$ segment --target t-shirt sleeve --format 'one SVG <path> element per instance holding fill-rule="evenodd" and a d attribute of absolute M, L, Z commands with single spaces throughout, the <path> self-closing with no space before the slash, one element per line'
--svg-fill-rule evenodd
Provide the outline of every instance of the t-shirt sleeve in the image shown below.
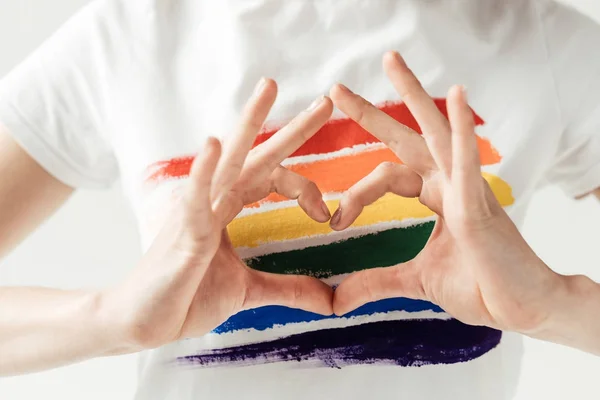
<path fill-rule="evenodd" d="M 589 193 L 600 186 L 600 52 L 597 47 L 600 42 L 600 25 L 566 6 L 552 2 L 540 1 L 540 19 L 547 49 L 549 63 L 556 88 L 558 103 L 558 111 L 562 122 L 562 133 L 555 156 L 546 174 L 547 182 L 558 184 L 567 195 L 575 197 Z"/>
<path fill-rule="evenodd" d="M 100 188 L 110 186 L 117 176 L 117 165 L 105 127 L 106 111 L 106 66 L 111 63 L 111 50 L 103 31 L 107 18 L 102 15 L 98 2 L 93 2 L 72 18 L 38 49 L 0 81 L 0 122 L 21 146 L 28 153 L 47 171 L 61 181 L 73 187 Z"/>

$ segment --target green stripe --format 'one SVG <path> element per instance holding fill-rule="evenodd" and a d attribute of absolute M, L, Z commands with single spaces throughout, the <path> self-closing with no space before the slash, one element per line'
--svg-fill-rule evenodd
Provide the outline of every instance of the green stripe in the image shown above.
<path fill-rule="evenodd" d="M 389 266 L 408 261 L 414 258 L 425 245 L 430 236 L 434 226 L 434 222 L 426 223 L 405 228 L 392 229 L 327 245 L 318 246 L 287 252 L 270 254 L 246 260 L 248 266 L 260 271 L 283 274 L 299 274 L 313 276 L 321 279 L 365 269 Z"/>

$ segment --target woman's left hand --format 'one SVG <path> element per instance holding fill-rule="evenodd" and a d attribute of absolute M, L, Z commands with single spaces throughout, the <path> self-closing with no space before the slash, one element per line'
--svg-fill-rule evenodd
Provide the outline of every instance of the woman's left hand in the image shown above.
<path fill-rule="evenodd" d="M 336 106 L 391 148 L 405 165 L 387 163 L 382 165 L 348 191 L 341 200 L 340 208 L 331 221 L 333 229 L 342 230 L 350 226 L 364 208 L 388 192 L 407 197 L 416 197 L 439 216 L 434 231 L 422 252 L 411 261 L 396 266 L 360 271 L 348 277 L 335 291 L 334 306 L 335 314 L 342 315 L 366 303 L 386 298 L 399 297 L 427 300 L 437 304 L 457 319 L 472 325 L 484 325 L 500 329 L 530 333 L 542 327 L 548 318 L 549 295 L 564 287 L 564 280 L 545 265 L 527 244 L 482 177 L 473 117 L 463 89 L 457 86 L 450 90 L 447 101 L 449 122 L 441 113 L 402 59 L 397 53 L 388 53 L 384 59 L 384 67 L 394 86 L 422 129 L 422 136 L 396 121 L 359 96 L 339 84 L 332 89 L 331 96 Z"/>

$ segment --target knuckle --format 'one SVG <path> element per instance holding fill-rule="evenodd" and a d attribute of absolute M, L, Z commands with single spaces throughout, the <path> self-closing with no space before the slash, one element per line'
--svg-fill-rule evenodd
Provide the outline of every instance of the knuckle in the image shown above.
<path fill-rule="evenodd" d="M 244 165 L 244 161 L 240 159 L 236 158 L 233 159 L 228 161 L 228 169 L 231 171 L 238 171 L 243 169 Z"/>
<path fill-rule="evenodd" d="M 356 122 L 360 125 L 364 125 L 365 121 L 365 112 L 363 106 L 359 107 L 355 116 L 355 118 Z"/>
<path fill-rule="evenodd" d="M 246 123 L 246 127 L 251 131 L 254 132 L 258 131 L 262 128 L 263 124 L 263 120 L 261 118 L 254 114 L 252 114 L 248 119 Z"/>
<path fill-rule="evenodd" d="M 389 161 L 385 161 L 378 165 L 376 169 L 376 173 L 378 177 L 382 178 L 391 176 L 395 174 L 398 165 L 393 162 Z"/>
<path fill-rule="evenodd" d="M 313 136 L 317 129 L 313 129 L 313 123 L 311 123 L 311 120 L 307 119 L 310 115 L 306 116 L 302 116 L 302 118 L 298 117 L 292 121 L 292 125 L 290 127 L 291 132 L 289 133 L 294 137 L 298 137 L 304 142 L 308 141 Z"/>
<path fill-rule="evenodd" d="M 373 107 L 372 104 L 365 99 L 361 97 L 360 96 L 355 118 L 356 122 L 360 125 L 362 125 L 368 122 L 369 110 L 370 112 L 371 107 Z"/>
<path fill-rule="evenodd" d="M 345 205 L 350 205 L 359 202 L 362 196 L 361 192 L 356 188 L 352 187 L 346 191 L 342 196 L 341 203 Z"/>
<path fill-rule="evenodd" d="M 450 139 L 450 130 L 436 129 L 429 129 L 425 134 L 426 140 L 430 146 L 437 148 L 445 148 L 447 143 Z"/>
<path fill-rule="evenodd" d="M 392 162 L 387 161 L 378 165 L 373 174 L 373 184 L 375 188 L 380 188 L 386 191 L 386 192 L 390 190 L 394 182 L 397 172 L 398 165 Z"/>
<path fill-rule="evenodd" d="M 313 129 L 303 129 L 301 132 L 301 137 L 303 142 L 305 142 L 312 138 L 314 136 L 315 130 Z"/>
<path fill-rule="evenodd" d="M 413 101 L 417 96 L 418 98 L 418 92 L 415 87 L 415 82 L 411 79 L 408 83 L 408 84 L 403 87 L 399 92 L 399 94 L 401 98 L 405 103 L 409 103 Z"/>
<path fill-rule="evenodd" d="M 457 226 L 462 227 L 465 235 L 469 235 L 471 233 L 478 233 L 490 229 L 496 224 L 497 220 L 494 215 L 488 210 L 475 207 L 468 210 L 464 209 L 455 216 L 456 220 L 455 223 Z"/>
<path fill-rule="evenodd" d="M 304 142 L 311 138 L 314 134 L 314 130 L 310 129 L 310 113 L 301 113 L 289 122 L 280 132 L 280 133 L 291 139 L 294 138 L 300 138 Z"/>
<path fill-rule="evenodd" d="M 305 114 L 301 113 L 292 119 L 284 126 L 278 131 L 276 135 L 281 136 L 289 137 L 293 137 L 300 133 L 301 134 L 303 133 L 301 127 L 303 122 L 306 118 Z"/>
<path fill-rule="evenodd" d="M 268 176 L 272 174 L 277 168 L 279 165 L 278 161 L 277 163 L 276 155 L 272 154 L 269 154 L 263 162 L 262 162 L 258 172 L 264 175 L 264 176 Z"/>
<path fill-rule="evenodd" d="M 252 160 L 252 162 L 248 164 L 244 171 L 243 176 L 247 177 L 248 181 L 254 182 L 261 181 L 270 176 L 273 180 L 280 177 L 273 173 L 276 171 L 279 164 L 274 160 L 274 156 L 270 153 L 266 153 L 264 156 L 257 159 Z"/>
<path fill-rule="evenodd" d="M 306 178 L 302 177 L 302 192 L 308 194 L 312 193 L 321 192 L 320 191 L 316 183 Z"/>

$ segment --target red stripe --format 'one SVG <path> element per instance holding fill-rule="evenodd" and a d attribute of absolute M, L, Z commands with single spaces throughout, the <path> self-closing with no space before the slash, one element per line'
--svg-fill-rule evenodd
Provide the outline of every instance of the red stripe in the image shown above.
<path fill-rule="evenodd" d="M 349 118 L 330 121 L 318 132 L 297 150 L 291 157 L 298 156 L 330 153 L 357 145 L 381 142 Z M 387 102 L 377 106 L 378 108 L 398 121 L 419 133 L 422 133 L 418 124 L 404 103 L 397 103 Z M 276 133 L 280 128 L 274 130 L 270 130 L 259 135 L 256 140 L 254 146 L 256 146 L 266 141 Z M 446 99 L 434 99 L 435 104 L 444 116 L 448 117 L 446 106 Z M 483 119 L 473 112 L 476 125 L 484 125 Z"/>
<path fill-rule="evenodd" d="M 297 156 L 332 153 L 339 150 L 357 145 L 381 142 L 349 118 L 330 120 L 310 139 L 301 146 L 291 157 Z M 147 168 L 148 181 L 156 181 L 169 178 L 184 177 L 188 175 L 194 156 L 188 156 L 155 163 Z M 404 103 L 385 102 L 377 107 L 396 120 L 416 131 L 422 133 L 418 124 Z M 265 131 L 258 136 L 253 147 L 263 143 L 273 136 L 281 127 Z M 434 102 L 442 114 L 447 117 L 446 99 L 437 98 Z M 476 125 L 484 125 L 483 119 L 473 112 Z"/>

